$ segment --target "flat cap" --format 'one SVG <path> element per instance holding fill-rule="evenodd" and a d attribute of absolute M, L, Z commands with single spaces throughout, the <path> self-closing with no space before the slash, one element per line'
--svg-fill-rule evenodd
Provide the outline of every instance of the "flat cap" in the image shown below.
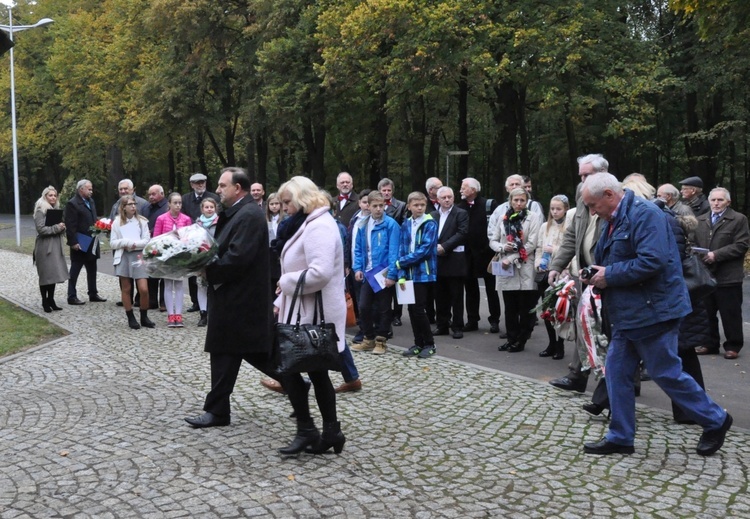
<path fill-rule="evenodd" d="M 201 173 L 195 173 L 190 177 L 189 181 L 191 182 L 195 182 L 206 181 L 207 179 L 206 175 L 205 175 Z"/>
<path fill-rule="evenodd" d="M 703 189 L 703 181 L 697 176 L 693 176 L 680 181 L 679 184 L 685 186 L 690 186 L 699 188 Z"/>

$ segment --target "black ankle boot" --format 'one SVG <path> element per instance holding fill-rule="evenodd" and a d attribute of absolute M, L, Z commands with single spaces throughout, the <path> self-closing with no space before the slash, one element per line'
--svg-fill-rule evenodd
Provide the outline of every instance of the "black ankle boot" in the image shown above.
<path fill-rule="evenodd" d="M 140 310 L 140 325 L 146 328 L 155 328 L 155 323 L 154 323 L 149 319 L 147 314 L 148 310 Z"/>
<path fill-rule="evenodd" d="M 281 455 L 288 456 L 293 456 L 298 454 L 305 450 L 306 447 L 318 445 L 320 441 L 320 434 L 311 419 L 302 421 L 298 420 L 297 423 L 297 432 L 295 437 L 290 445 L 278 449 L 278 451 Z"/>
<path fill-rule="evenodd" d="M 129 327 L 132 329 L 140 329 L 141 327 L 137 321 L 134 315 L 133 310 L 129 310 L 131 311 L 126 311 L 126 313 L 128 320 Z"/>
<path fill-rule="evenodd" d="M 318 444 L 307 448 L 305 452 L 313 454 L 321 454 L 327 452 L 332 446 L 335 453 L 338 454 L 342 452 L 346 439 L 340 429 L 340 422 L 336 421 L 334 422 L 324 422 L 323 427 L 323 433 Z"/>
<path fill-rule="evenodd" d="M 207 326 L 207 312 L 205 311 L 200 311 L 200 319 L 197 325 L 199 327 L 203 327 Z"/>
<path fill-rule="evenodd" d="M 555 360 L 560 360 L 564 358 L 564 342 L 561 338 L 556 342 L 555 346 L 554 355 L 551 356 Z"/>
<path fill-rule="evenodd" d="M 554 343 L 550 343 L 545 349 L 539 353 L 540 358 L 541 357 L 550 357 L 554 355 L 555 351 L 555 345 Z"/>

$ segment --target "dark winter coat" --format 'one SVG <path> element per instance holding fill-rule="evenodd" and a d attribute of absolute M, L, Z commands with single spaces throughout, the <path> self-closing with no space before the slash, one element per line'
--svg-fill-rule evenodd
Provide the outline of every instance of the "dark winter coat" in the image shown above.
<path fill-rule="evenodd" d="M 78 243 L 77 233 L 92 236 L 91 228 L 97 220 L 96 206 L 92 197 L 89 201 L 88 207 L 80 194 L 77 194 L 66 203 L 64 214 L 64 220 L 66 228 L 67 243 L 71 248 L 70 254 L 71 260 L 76 259 L 81 262 L 95 258 L 99 258 L 100 252 L 98 241 L 93 244 L 88 252 L 72 249 L 72 247 Z"/>
<path fill-rule="evenodd" d="M 272 310 L 270 273 L 268 247 L 268 227 L 263 211 L 248 195 L 233 206 L 220 213 L 215 236 L 219 248 L 217 261 L 206 268 L 206 275 L 208 283 L 208 324 L 205 348 L 206 352 L 233 355 L 243 355 L 253 353 L 270 353 L 272 342 Z"/>

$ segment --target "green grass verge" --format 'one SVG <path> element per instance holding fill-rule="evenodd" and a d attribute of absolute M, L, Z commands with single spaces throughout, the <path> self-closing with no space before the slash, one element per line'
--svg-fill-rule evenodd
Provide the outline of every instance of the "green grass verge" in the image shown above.
<path fill-rule="evenodd" d="M 0 335 L 3 339 L 0 343 L 0 357 L 12 354 L 66 335 L 67 332 L 43 318 L 31 313 L 4 299 L 0 298 Z"/>

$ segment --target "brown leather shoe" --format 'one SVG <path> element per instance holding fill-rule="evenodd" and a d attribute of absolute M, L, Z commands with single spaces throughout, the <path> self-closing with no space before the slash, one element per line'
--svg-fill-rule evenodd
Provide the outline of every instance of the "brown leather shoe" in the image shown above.
<path fill-rule="evenodd" d="M 275 379 L 265 378 L 266 379 L 261 379 L 260 383 L 266 388 L 272 391 L 278 392 L 279 393 L 284 394 L 285 392 L 283 388 L 279 382 Z"/>
<path fill-rule="evenodd" d="M 697 355 L 701 355 L 718 354 L 719 352 L 720 351 L 710 349 L 710 348 L 703 346 L 695 348 L 695 351 Z"/>
<path fill-rule="evenodd" d="M 725 352 L 724 357 L 726 359 L 731 359 L 729 360 L 737 359 L 738 357 L 738 352 L 730 350 Z"/>
<path fill-rule="evenodd" d="M 352 392 L 361 390 L 362 386 L 362 383 L 360 379 L 357 379 L 352 381 L 343 383 L 335 389 L 336 394 L 337 393 Z"/>

